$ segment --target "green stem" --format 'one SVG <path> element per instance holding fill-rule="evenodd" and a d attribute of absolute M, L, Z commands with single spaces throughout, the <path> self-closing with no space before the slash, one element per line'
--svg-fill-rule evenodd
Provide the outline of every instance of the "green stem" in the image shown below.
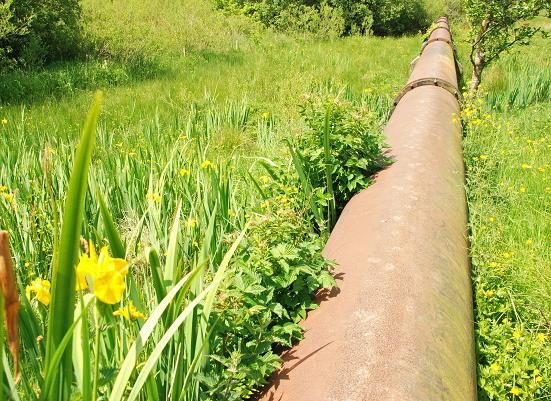
<path fill-rule="evenodd" d="M 99 355 L 100 333 L 100 316 L 98 307 L 97 302 L 97 298 L 95 301 L 94 315 L 95 329 L 95 335 L 94 356 L 95 360 L 94 361 L 94 377 L 93 384 L 92 401 L 97 401 L 98 386 L 99 366 Z"/>

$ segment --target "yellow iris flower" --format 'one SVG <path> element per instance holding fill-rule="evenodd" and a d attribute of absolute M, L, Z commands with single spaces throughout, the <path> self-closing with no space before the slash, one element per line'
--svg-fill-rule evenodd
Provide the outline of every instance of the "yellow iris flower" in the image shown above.
<path fill-rule="evenodd" d="M 94 293 L 99 300 L 107 304 L 115 304 L 120 302 L 125 288 L 125 278 L 128 272 L 128 263 L 123 259 L 111 257 L 108 252 L 107 247 L 103 247 L 98 258 L 95 248 L 91 242 L 89 255 L 83 254 L 77 267 L 77 288 L 86 289 L 90 285 Z"/>
<path fill-rule="evenodd" d="M 137 309 L 131 300 L 129 300 L 127 305 L 124 306 L 113 312 L 114 317 L 115 316 L 119 316 L 123 317 L 128 321 L 132 320 L 136 320 L 140 318 L 145 319 L 146 319 L 146 315 L 145 315 L 137 310 Z"/>
<path fill-rule="evenodd" d="M 44 280 L 40 278 L 37 278 L 31 282 L 31 284 L 26 287 L 26 295 L 29 300 L 31 299 L 31 295 L 34 291 L 36 299 L 44 305 L 48 306 L 50 302 L 51 298 L 50 291 L 51 284 L 48 280 Z"/>

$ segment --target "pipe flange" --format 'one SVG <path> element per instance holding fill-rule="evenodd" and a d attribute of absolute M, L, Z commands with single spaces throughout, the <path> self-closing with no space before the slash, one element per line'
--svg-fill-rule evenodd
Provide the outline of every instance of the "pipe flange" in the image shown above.
<path fill-rule="evenodd" d="M 451 39 L 436 37 L 438 38 L 433 38 L 428 40 L 424 42 L 423 43 L 419 54 L 421 55 L 426 47 L 430 44 L 436 42 L 444 42 L 448 44 L 453 48 L 455 53 L 455 48 Z"/>
<path fill-rule="evenodd" d="M 446 30 L 450 34 L 450 38 L 453 39 L 453 35 L 449 27 L 447 26 L 437 26 L 431 30 L 431 31 L 425 36 L 430 38 L 430 37 L 434 31 L 435 31 L 438 29 L 442 29 Z"/>
<path fill-rule="evenodd" d="M 439 87 L 446 90 L 451 94 L 460 102 L 462 101 L 462 97 L 460 92 L 455 85 L 447 81 L 440 78 L 423 78 L 411 82 L 406 85 L 398 94 L 395 99 L 393 105 L 394 105 L 393 109 L 397 106 L 401 99 L 410 91 L 416 88 L 424 86 L 434 86 Z"/>

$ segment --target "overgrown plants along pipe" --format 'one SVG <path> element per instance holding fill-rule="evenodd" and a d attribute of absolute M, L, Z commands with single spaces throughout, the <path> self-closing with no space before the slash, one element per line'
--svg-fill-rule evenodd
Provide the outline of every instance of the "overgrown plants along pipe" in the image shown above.
<path fill-rule="evenodd" d="M 466 236 L 467 221 L 460 125 L 457 116 L 459 112 L 459 87 L 451 33 L 446 18 L 440 18 L 425 44 L 385 130 L 394 163 L 378 175 L 376 183 L 354 197 L 345 208 L 330 237 L 324 252 L 325 257 L 338 261 L 339 293 L 329 294 L 328 299 L 304 321 L 305 339 L 283 356 L 284 364 L 261 400 L 299 401 L 422 400 L 471 401 L 476 399 L 476 388 L 471 287 Z"/>

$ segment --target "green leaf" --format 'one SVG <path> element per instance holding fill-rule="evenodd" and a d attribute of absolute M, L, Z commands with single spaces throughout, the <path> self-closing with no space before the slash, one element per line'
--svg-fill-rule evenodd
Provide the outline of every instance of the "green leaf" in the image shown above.
<path fill-rule="evenodd" d="M 96 126 L 101 106 L 102 94 L 98 91 L 93 105 L 85 121 L 81 138 L 76 154 L 72 172 L 70 179 L 63 217 L 58 264 L 53 266 L 51 303 L 49 307 L 47 345 L 46 343 L 45 376 L 49 375 L 56 384 L 51 386 L 51 392 L 47 398 L 53 400 L 69 399 L 73 377 L 71 347 L 66 350 L 58 365 L 52 365 L 54 356 L 72 325 L 75 306 L 75 292 L 76 282 L 75 265 L 78 259 L 79 251 L 78 246 L 82 228 L 85 198 L 87 187 L 89 170 L 96 133 Z M 53 372 L 48 371 L 52 368 Z"/>
<path fill-rule="evenodd" d="M 97 193 L 100 207 L 100 213 L 102 218 L 110 248 L 113 257 L 118 258 L 125 259 L 126 255 L 125 247 L 116 228 L 111 214 L 100 191 L 98 189 Z"/>

